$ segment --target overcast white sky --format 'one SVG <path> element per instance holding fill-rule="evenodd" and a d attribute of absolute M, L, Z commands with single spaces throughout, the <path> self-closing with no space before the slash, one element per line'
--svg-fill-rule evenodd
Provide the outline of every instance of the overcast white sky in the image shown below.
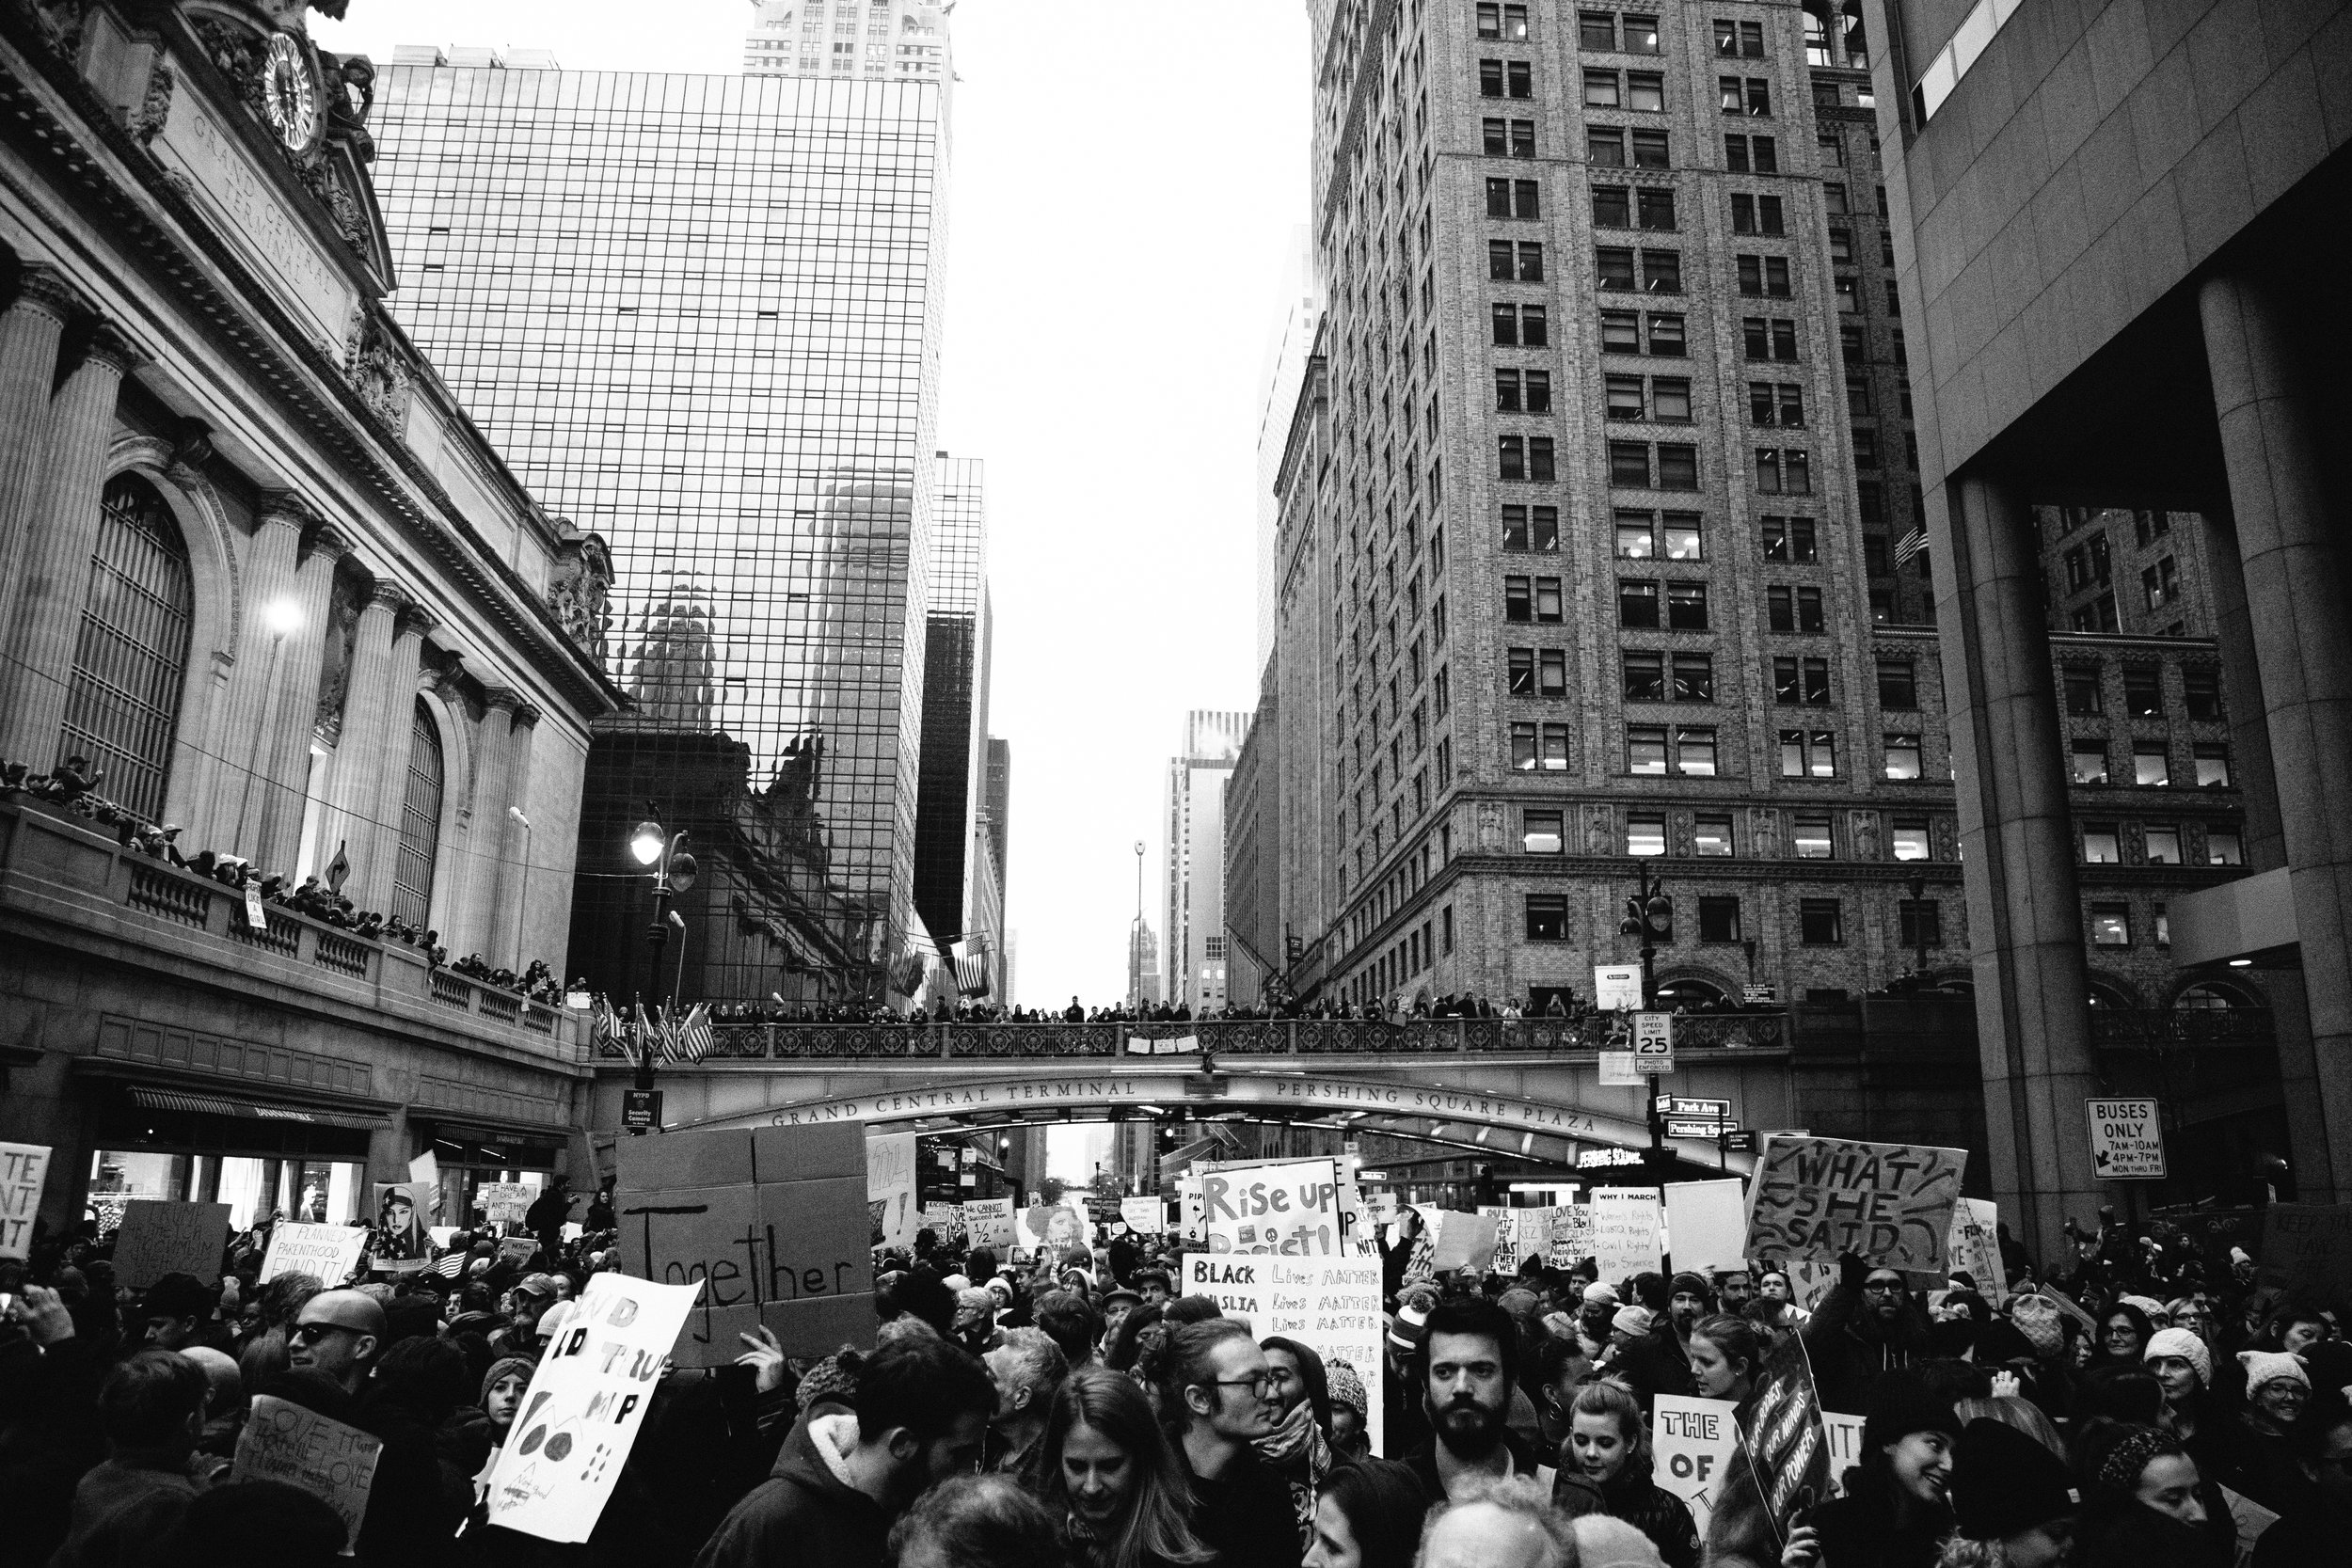
<path fill-rule="evenodd" d="M 1310 123 L 1309 26 L 1301 0 L 961 0 L 951 21 L 957 75 L 940 444 L 987 463 L 995 630 L 991 730 L 1013 745 L 1009 923 L 1019 938 L 1017 997 L 1031 1006 L 1120 998 L 1139 837 L 1159 863 L 1163 776 L 1186 709 L 1254 707 L 1254 595 L 1249 571 L 1262 379 L 1294 229 L 1306 218 Z M 694 0 L 656 8 L 608 0 L 355 0 L 347 23 L 310 18 L 321 45 L 388 60 L 396 42 L 550 48 L 564 67 L 736 73 L 753 8 L 739 0 Z"/>

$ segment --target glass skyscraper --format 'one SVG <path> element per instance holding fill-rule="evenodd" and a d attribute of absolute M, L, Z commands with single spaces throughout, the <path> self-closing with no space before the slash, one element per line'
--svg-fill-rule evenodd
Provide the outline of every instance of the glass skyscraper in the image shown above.
<path fill-rule="evenodd" d="M 986 528 L 981 462 L 938 455 L 930 610 L 927 618 L 923 726 L 919 764 L 914 896 L 917 911 L 934 942 L 944 945 L 966 933 L 971 911 L 971 847 L 985 785 L 991 635 L 986 574 Z"/>
<path fill-rule="evenodd" d="M 517 473 L 549 506 L 608 540 L 618 577 L 608 643 L 613 674 L 636 706 L 598 734 L 585 783 L 572 963 L 598 989 L 624 1000 L 644 991 L 646 882 L 624 850 L 629 824 L 649 815 L 688 832 L 702 869 L 656 994 L 723 1000 L 875 998 L 920 974 L 914 886 L 916 780 L 932 529 L 939 296 L 935 266 L 944 236 L 947 106 L 944 80 L 791 79 L 451 67 L 405 49 L 378 80 L 376 176 L 402 281 L 394 310 Z M 461 490 L 473 477 L 443 463 L 441 482 Z"/>

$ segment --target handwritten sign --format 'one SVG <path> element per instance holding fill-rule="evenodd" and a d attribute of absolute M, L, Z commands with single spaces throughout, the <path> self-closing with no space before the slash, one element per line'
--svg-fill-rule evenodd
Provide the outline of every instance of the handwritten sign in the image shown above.
<path fill-rule="evenodd" d="M 1483 1274 L 1493 1265 L 1496 1248 L 1495 1221 L 1482 1214 L 1425 1208 L 1420 1211 L 1427 1230 L 1431 1248 L 1428 1268 L 1438 1273 L 1465 1269 Z"/>
<path fill-rule="evenodd" d="M 1706 1539 L 1716 1498 L 1721 1496 L 1740 1444 L 1734 1402 L 1660 1393 L 1653 1398 L 1652 1434 L 1656 1484 L 1681 1499 L 1690 1510 L 1699 1539 Z"/>
<path fill-rule="evenodd" d="M 1214 1255 L 1194 1253 L 1185 1257 L 1184 1293 L 1212 1296 L 1225 1315 L 1247 1320 L 1258 1339 L 1278 1336 L 1293 1338 L 1315 1351 L 1325 1361 L 1344 1360 L 1366 1382 L 1367 1406 L 1365 1417 L 1373 1452 L 1382 1451 L 1385 1422 L 1380 1383 L 1385 1371 L 1381 1306 L 1382 1270 L 1379 1259 L 1349 1257 L 1296 1259 L 1275 1255 Z"/>
<path fill-rule="evenodd" d="M 1805 1259 L 1833 1263 L 1845 1252 L 1854 1253 L 1878 1265 L 1941 1284 L 1948 1273 L 1948 1237 L 1966 1157 L 1963 1149 L 1774 1134 L 1766 1141 L 1749 1192 L 1746 1253 L 1754 1258 Z"/>
<path fill-rule="evenodd" d="M 41 1197 L 51 1151 L 49 1147 L 0 1142 L 0 1259 L 26 1259 Z"/>
<path fill-rule="evenodd" d="M 961 1246 L 965 1237 L 965 1223 L 962 1207 L 957 1204 L 933 1205 L 921 1210 L 918 1218 L 918 1230 L 930 1229 L 936 1243 L 945 1247 Z"/>
<path fill-rule="evenodd" d="M 675 1354 L 680 1367 L 725 1367 L 742 1352 L 737 1336 L 764 1323 L 791 1355 L 824 1356 L 846 1345 L 871 1346 L 875 1325 L 865 1134 L 855 1122 L 823 1127 L 681 1132 L 621 1141 L 615 1203 L 624 1272 L 661 1284 L 704 1287 Z"/>
<path fill-rule="evenodd" d="M 558 1334 L 534 1370 L 507 1440 L 491 1466 L 485 1491 L 489 1522 L 560 1544 L 586 1542 L 611 1496 L 640 1430 L 669 1356 L 705 1288 L 702 1282 L 664 1285 L 602 1272 L 590 1278 L 577 1312 Z"/>
<path fill-rule="evenodd" d="M 1744 1268 L 1744 1186 L 1739 1179 L 1665 1184 L 1663 1191 L 1667 1237 L 1675 1268 L 1680 1272 Z"/>
<path fill-rule="evenodd" d="M 899 1248 L 912 1247 L 917 1228 L 915 1164 L 917 1133 L 875 1134 L 866 1140 L 866 1168 L 871 1245 Z"/>
<path fill-rule="evenodd" d="M 1166 1209 L 1163 1199 L 1152 1196 L 1131 1196 L 1120 1199 L 1120 1213 L 1122 1221 L 1133 1230 L 1146 1235 L 1155 1235 L 1167 1228 Z"/>
<path fill-rule="evenodd" d="M 1549 1217 L 1548 1261 L 1551 1267 L 1565 1270 L 1594 1255 L 1594 1222 L 1590 1205 L 1554 1205 L 1544 1211 Z"/>
<path fill-rule="evenodd" d="M 1659 1203 L 1656 1194 L 1648 1190 L 1597 1188 L 1590 1195 L 1593 1222 L 1593 1252 L 1602 1280 L 1618 1281 L 1641 1273 L 1658 1270 L 1661 1260 Z"/>
<path fill-rule="evenodd" d="M 234 1482 L 264 1481 L 290 1484 L 326 1502 L 344 1521 L 347 1544 L 356 1542 L 365 1514 L 382 1443 L 377 1437 L 292 1402 L 270 1395 L 255 1395 L 236 1447 L 230 1478 Z"/>
<path fill-rule="evenodd" d="M 2259 1267 L 2263 1280 L 2285 1287 L 2289 1293 L 2316 1302 L 2339 1302 L 2352 1296 L 2352 1206 L 2273 1202 L 2265 1211 Z"/>
<path fill-rule="evenodd" d="M 961 1206 L 970 1245 L 993 1249 L 1001 1256 L 1015 1244 L 1014 1198 L 1004 1197 L 966 1201 Z"/>
<path fill-rule="evenodd" d="M 298 1274 L 313 1276 L 330 1289 L 340 1286 L 356 1271 L 370 1232 L 362 1227 L 285 1222 L 273 1229 L 259 1281 L 265 1283 L 282 1275 Z"/>
<path fill-rule="evenodd" d="M 1205 1239 L 1210 1253 L 1272 1254 L 1292 1257 L 1326 1257 L 1341 1252 L 1343 1228 L 1339 1173 L 1334 1160 L 1327 1159 L 1241 1168 L 1203 1167 L 1200 1173 Z"/>
<path fill-rule="evenodd" d="M 146 1290 L 167 1273 L 185 1273 L 206 1283 L 217 1282 L 230 1225 L 230 1204 L 134 1199 L 126 1203 L 115 1243 L 114 1260 L 119 1282 L 135 1289 Z"/>
<path fill-rule="evenodd" d="M 1952 1273 L 1967 1273 L 1976 1282 L 1978 1291 L 1997 1308 L 2008 1299 L 2005 1270 L 1998 1246 L 1996 1205 L 1989 1200 L 1963 1198 L 1956 1200 L 1948 1243 Z"/>
<path fill-rule="evenodd" d="M 1802 1491 L 1809 1487 L 1816 1497 L 1828 1496 L 1830 1479 L 1828 1448 L 1821 1418 L 1821 1408 L 1801 1336 L 1791 1335 L 1767 1356 L 1762 1382 L 1742 1437 L 1742 1452 L 1750 1465 L 1777 1544 L 1786 1546 L 1780 1528 Z"/>
<path fill-rule="evenodd" d="M 491 1222 L 521 1224 L 536 1196 L 536 1189 L 525 1182 L 483 1182 L 477 1186 L 474 1202 Z"/>

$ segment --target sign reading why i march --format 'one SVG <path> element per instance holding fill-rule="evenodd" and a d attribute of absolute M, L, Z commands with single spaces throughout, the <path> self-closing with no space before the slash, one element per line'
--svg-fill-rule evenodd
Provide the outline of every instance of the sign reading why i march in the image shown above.
<path fill-rule="evenodd" d="M 1963 1149 L 1773 1135 L 1764 1146 L 1749 1193 L 1746 1257 L 1816 1260 L 1831 1264 L 1850 1250 L 1878 1265 L 1940 1281 L 1948 1272 L 1949 1231 L 1966 1157 Z"/>

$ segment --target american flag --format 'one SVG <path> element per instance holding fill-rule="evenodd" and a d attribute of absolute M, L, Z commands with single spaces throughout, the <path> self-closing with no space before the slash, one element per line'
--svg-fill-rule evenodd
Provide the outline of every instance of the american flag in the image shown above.
<path fill-rule="evenodd" d="M 1898 567 L 1907 563 L 1910 559 L 1928 548 L 1929 541 L 1921 527 L 1915 526 L 1899 539 L 1894 548 L 1894 561 Z"/>
<path fill-rule="evenodd" d="M 673 1025 L 664 1012 L 662 1037 L 664 1056 L 666 1060 L 697 1063 L 706 1058 L 715 1044 L 715 1036 L 708 1020 L 709 1006 L 707 1003 L 699 1003 Z"/>
<path fill-rule="evenodd" d="M 454 1281 L 462 1276 L 469 1256 L 464 1252 L 452 1250 L 432 1265 L 430 1272 L 437 1276 Z"/>

